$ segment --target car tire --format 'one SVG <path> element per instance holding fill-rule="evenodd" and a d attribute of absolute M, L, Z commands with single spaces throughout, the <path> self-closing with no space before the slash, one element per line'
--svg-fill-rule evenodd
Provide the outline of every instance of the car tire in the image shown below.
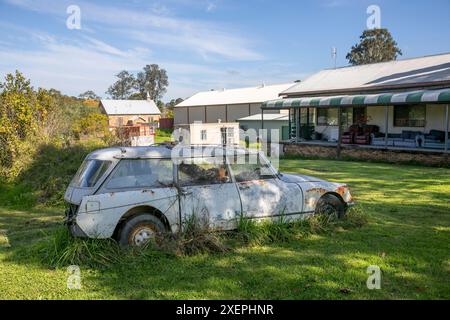
<path fill-rule="evenodd" d="M 166 231 L 166 229 L 162 221 L 155 216 L 150 214 L 142 214 L 137 216 L 132 217 L 125 221 L 122 227 L 119 232 L 118 237 L 118 241 L 120 245 L 124 246 L 128 246 L 141 247 L 146 245 L 150 241 L 158 242 Z"/>
<path fill-rule="evenodd" d="M 345 204 L 336 196 L 331 194 L 326 194 L 320 198 L 317 204 L 315 211 L 316 214 L 322 214 L 326 215 L 331 216 L 331 215 L 338 219 L 340 219 L 344 218 L 346 212 L 345 208 Z"/>

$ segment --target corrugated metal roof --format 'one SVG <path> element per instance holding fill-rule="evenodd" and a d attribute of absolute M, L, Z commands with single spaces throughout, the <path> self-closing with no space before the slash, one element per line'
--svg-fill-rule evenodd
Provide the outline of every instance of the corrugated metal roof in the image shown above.
<path fill-rule="evenodd" d="M 413 87 L 419 85 L 429 85 L 435 83 L 450 82 L 450 53 L 431 56 L 365 65 L 323 70 L 311 76 L 305 80 L 284 91 L 281 95 L 301 95 L 321 94 L 332 91 L 337 94 L 343 91 L 359 90 L 363 91 L 380 90 L 391 88 Z"/>
<path fill-rule="evenodd" d="M 160 111 L 153 100 L 101 100 L 101 104 L 105 110 L 108 115 L 158 115 L 162 113 Z"/>
<path fill-rule="evenodd" d="M 176 107 L 205 106 L 212 105 L 222 105 L 241 104 L 258 103 L 277 98 L 281 92 L 282 92 L 295 84 L 290 82 L 289 84 L 269 85 L 254 87 L 234 89 L 217 90 L 200 92 L 177 105 Z"/>
<path fill-rule="evenodd" d="M 265 113 L 264 116 L 264 121 L 288 121 L 289 119 L 288 115 L 284 114 L 273 114 Z M 262 117 L 262 115 L 260 114 L 256 114 L 254 115 L 238 119 L 237 121 L 261 121 Z"/>

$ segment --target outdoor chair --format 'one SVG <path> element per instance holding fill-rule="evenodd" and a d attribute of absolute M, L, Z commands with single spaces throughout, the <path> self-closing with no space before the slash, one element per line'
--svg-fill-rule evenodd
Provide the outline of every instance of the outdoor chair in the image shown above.
<path fill-rule="evenodd" d="M 355 138 L 355 142 L 356 144 L 365 145 L 369 145 L 371 142 L 371 135 L 379 132 L 379 127 L 375 125 L 363 125 L 360 131 L 360 133 L 356 134 Z"/>
<path fill-rule="evenodd" d="M 387 146 L 395 147 L 412 148 L 416 148 L 420 146 L 418 139 L 423 134 L 418 131 L 409 131 L 405 130 L 398 134 L 388 134 Z M 382 146 L 386 145 L 385 140 L 385 133 L 377 133 L 371 135 L 372 141 L 371 139 L 371 144 L 374 145 Z"/>
<path fill-rule="evenodd" d="M 343 144 L 354 144 L 355 142 L 355 137 L 360 131 L 361 130 L 359 126 L 357 125 L 353 125 L 349 127 L 348 131 L 344 132 L 342 136 L 342 140 L 341 140 Z"/>
<path fill-rule="evenodd" d="M 444 149 L 445 147 L 445 131 L 436 130 L 432 130 L 427 134 L 422 134 L 416 137 L 417 141 L 418 145 L 419 145 L 425 148 L 440 149 Z M 450 137 L 450 133 L 449 131 L 449 135 Z"/>

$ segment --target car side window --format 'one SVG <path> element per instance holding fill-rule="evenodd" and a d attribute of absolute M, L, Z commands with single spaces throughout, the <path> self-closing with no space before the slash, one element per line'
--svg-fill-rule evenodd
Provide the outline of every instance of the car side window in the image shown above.
<path fill-rule="evenodd" d="M 259 156 L 257 157 L 251 157 L 247 155 L 239 159 L 233 159 L 233 161 L 230 161 L 230 166 L 236 181 L 237 182 L 242 182 L 256 180 L 265 180 L 274 178 L 274 174 L 270 168 L 269 164 L 262 162 Z"/>
<path fill-rule="evenodd" d="M 232 182 L 223 157 L 218 157 L 216 158 L 199 158 L 183 159 L 183 161 L 178 164 L 178 182 L 180 186 L 208 185 L 215 184 L 220 184 Z"/>
<path fill-rule="evenodd" d="M 173 183 L 173 164 L 171 160 L 167 159 L 148 159 L 130 160 L 121 160 L 106 185 L 106 189 L 137 188 L 143 187 L 152 188 L 158 188 L 171 186 Z"/>

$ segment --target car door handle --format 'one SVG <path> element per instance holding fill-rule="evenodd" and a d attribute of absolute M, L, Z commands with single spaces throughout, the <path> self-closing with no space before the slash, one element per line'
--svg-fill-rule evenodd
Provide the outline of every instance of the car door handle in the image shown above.
<path fill-rule="evenodd" d="M 182 190 L 180 192 L 181 195 L 186 196 L 187 196 L 192 194 L 193 193 L 188 191 Z"/>

